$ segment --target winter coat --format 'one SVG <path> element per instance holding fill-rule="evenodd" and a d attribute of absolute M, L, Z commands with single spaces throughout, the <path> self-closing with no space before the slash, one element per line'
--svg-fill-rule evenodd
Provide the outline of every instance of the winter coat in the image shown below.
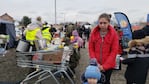
<path fill-rule="evenodd" d="M 74 35 L 74 40 L 71 41 L 71 43 L 78 43 L 78 45 L 80 48 L 83 44 L 83 40 L 79 35 L 77 31 L 78 30 L 74 30 L 72 33 L 73 37 Z"/>
<path fill-rule="evenodd" d="M 145 37 L 145 32 L 142 28 L 141 30 L 137 30 L 133 32 L 132 33 L 132 38 L 135 39 L 141 39 Z"/>
<path fill-rule="evenodd" d="M 149 57 L 144 58 L 140 58 L 139 57 L 135 58 L 132 58 L 127 60 L 128 67 L 127 65 L 127 67 L 124 75 L 126 79 L 126 80 L 128 83 L 126 84 L 145 84 L 147 76 L 147 74 L 149 67 Z"/>
<path fill-rule="evenodd" d="M 99 26 L 96 26 L 94 30 L 92 32 L 90 36 L 89 43 L 89 52 L 90 58 L 96 58 L 99 64 L 101 64 L 103 66 L 104 70 L 108 70 L 113 68 L 115 67 L 115 63 L 116 55 L 118 54 L 119 42 L 118 35 L 113 27 L 109 25 L 108 27 L 108 31 L 109 30 L 105 36 L 105 37 L 102 38 L 100 35 L 99 29 L 100 30 Z"/>
<path fill-rule="evenodd" d="M 149 36 L 149 25 L 145 25 L 147 26 L 143 27 L 144 33 L 145 31 L 145 36 Z"/>

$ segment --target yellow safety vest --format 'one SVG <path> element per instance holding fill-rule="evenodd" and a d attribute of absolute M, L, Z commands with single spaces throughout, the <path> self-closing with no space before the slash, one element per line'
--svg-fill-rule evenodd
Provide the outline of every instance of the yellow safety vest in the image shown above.
<path fill-rule="evenodd" d="M 29 42 L 33 45 L 34 44 L 33 41 L 36 40 L 37 40 L 36 34 L 40 29 L 41 28 L 37 28 L 33 30 L 27 30 L 26 33 L 26 40 L 31 41 Z"/>
<path fill-rule="evenodd" d="M 49 41 L 51 41 L 52 37 L 51 33 L 49 31 L 50 28 L 45 28 L 47 29 L 42 30 L 42 34 L 43 38 Z"/>

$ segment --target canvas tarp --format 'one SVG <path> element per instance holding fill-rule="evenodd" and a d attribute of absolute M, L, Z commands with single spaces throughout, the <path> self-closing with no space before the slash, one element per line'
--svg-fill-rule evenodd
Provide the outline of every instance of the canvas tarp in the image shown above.
<path fill-rule="evenodd" d="M 12 23 L 7 21 L 1 20 L 0 21 L 0 34 L 2 34 L 9 35 L 8 48 L 12 48 L 15 47 L 16 34 L 15 33 L 15 25 Z"/>

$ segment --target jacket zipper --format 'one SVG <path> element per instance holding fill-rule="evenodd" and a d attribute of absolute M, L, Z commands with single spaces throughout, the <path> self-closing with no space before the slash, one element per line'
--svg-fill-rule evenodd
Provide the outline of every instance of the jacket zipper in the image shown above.
<path fill-rule="evenodd" d="M 102 64 L 102 54 L 103 56 L 102 50 L 104 39 L 104 37 L 102 37 L 102 41 L 100 45 L 100 64 Z"/>

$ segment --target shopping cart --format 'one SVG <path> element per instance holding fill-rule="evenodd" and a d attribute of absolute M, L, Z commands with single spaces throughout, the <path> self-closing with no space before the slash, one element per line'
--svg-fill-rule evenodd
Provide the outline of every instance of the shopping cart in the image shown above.
<path fill-rule="evenodd" d="M 55 81 L 58 84 L 59 84 L 61 83 L 57 80 L 56 75 L 57 74 L 61 74 L 63 76 L 65 75 L 71 83 L 72 84 L 74 84 L 74 82 L 72 78 L 71 78 L 67 72 L 67 70 L 69 70 L 73 76 L 74 77 L 75 77 L 74 73 L 72 71 L 69 67 L 68 65 L 70 56 L 71 53 L 72 55 L 72 51 L 69 47 L 67 50 L 63 49 L 60 49 L 52 51 L 43 50 L 41 51 L 25 52 L 18 52 L 16 53 L 17 57 L 17 65 L 21 67 L 37 68 L 35 69 L 37 70 L 33 72 L 26 76 L 26 78 L 20 83 L 22 84 L 26 83 L 28 81 L 33 78 L 38 77 L 38 78 L 35 83 L 36 84 L 40 83 L 41 81 L 45 80 L 50 77 L 52 77 Z M 30 56 L 33 56 L 33 58 L 32 60 Z"/>

